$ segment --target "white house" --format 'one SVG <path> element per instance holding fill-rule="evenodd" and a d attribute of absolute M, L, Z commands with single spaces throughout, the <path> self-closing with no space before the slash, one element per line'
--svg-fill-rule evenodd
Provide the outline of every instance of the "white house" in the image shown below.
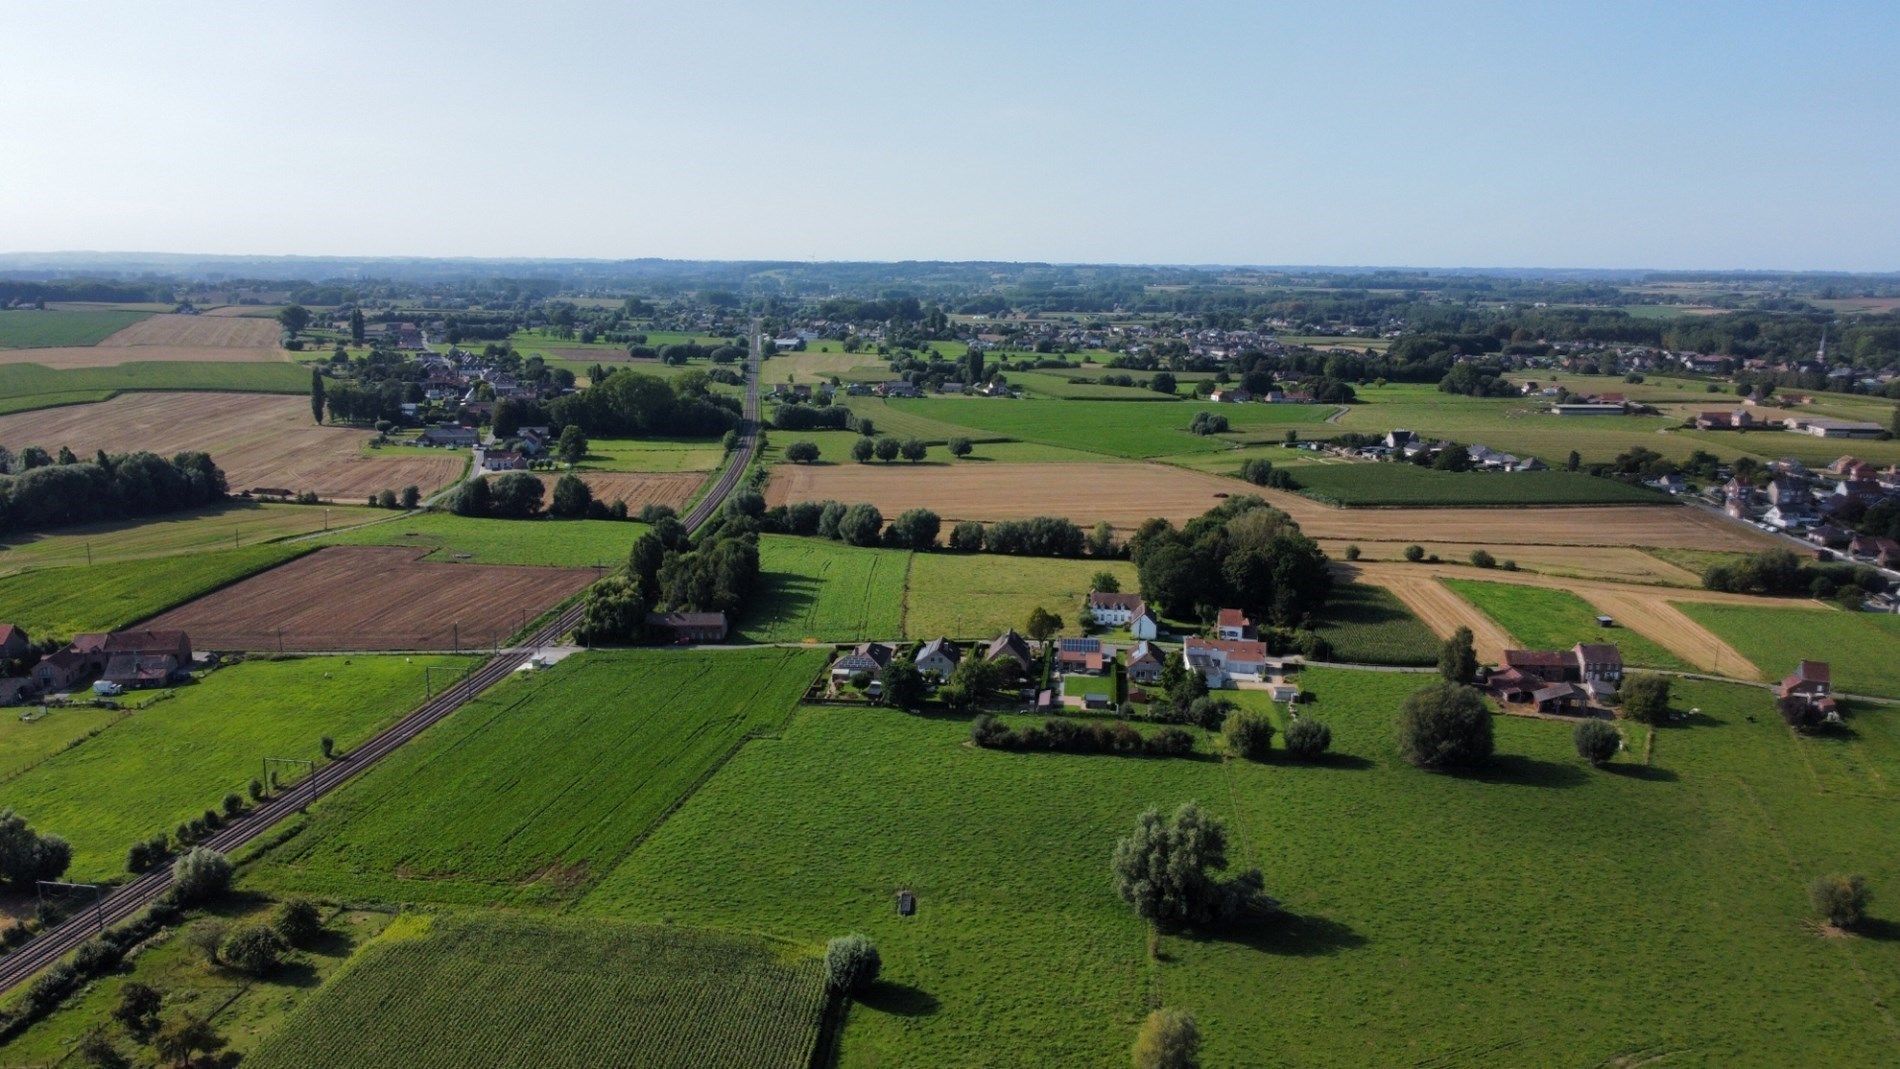
<path fill-rule="evenodd" d="M 1265 676 L 1269 659 L 1265 644 L 1259 641 L 1211 640 L 1190 637 L 1185 640 L 1183 651 L 1184 662 L 1190 668 L 1201 672 L 1211 688 L 1220 688 L 1239 681 L 1259 682 Z"/>
<path fill-rule="evenodd" d="M 1099 626 L 1126 627 L 1136 639 L 1153 639 L 1158 637 L 1158 623 L 1153 612 L 1138 594 L 1090 592 L 1086 607 L 1093 622 Z"/>
<path fill-rule="evenodd" d="M 1217 620 L 1217 637 L 1223 640 L 1235 641 L 1248 639 L 1253 636 L 1253 622 L 1239 609 L 1222 608 L 1219 612 Z"/>

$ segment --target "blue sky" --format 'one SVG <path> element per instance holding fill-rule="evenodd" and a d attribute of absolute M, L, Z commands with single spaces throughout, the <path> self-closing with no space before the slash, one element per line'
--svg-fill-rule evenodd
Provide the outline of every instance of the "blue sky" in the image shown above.
<path fill-rule="evenodd" d="M 279 4 L 20 4 L 0 37 L 0 250 L 90 249 L 303 254 L 883 259 L 1900 270 L 1900 3 L 1279 4 L 1247 3 L 354 3 Z"/>

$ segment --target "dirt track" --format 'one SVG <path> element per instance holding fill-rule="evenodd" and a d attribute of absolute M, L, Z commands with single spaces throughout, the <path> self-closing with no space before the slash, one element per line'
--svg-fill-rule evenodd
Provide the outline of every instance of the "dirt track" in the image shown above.
<path fill-rule="evenodd" d="M 313 424 L 307 398 L 291 396 L 203 393 L 136 393 L 99 403 L 46 409 L 0 416 L 0 443 L 16 450 L 35 443 L 53 452 L 64 444 L 85 458 L 102 448 L 111 453 L 145 449 L 165 457 L 184 450 L 205 450 L 225 472 L 232 492 L 260 486 L 314 492 L 327 499 L 359 503 L 370 494 L 415 484 L 425 493 L 454 481 L 464 468 L 465 456 L 445 451 L 440 456 L 366 455 L 364 445 L 373 435 L 371 431 Z"/>

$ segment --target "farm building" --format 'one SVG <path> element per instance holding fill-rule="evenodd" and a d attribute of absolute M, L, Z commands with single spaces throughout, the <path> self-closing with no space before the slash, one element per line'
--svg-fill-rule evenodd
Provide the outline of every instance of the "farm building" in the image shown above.
<path fill-rule="evenodd" d="M 714 642 L 721 641 L 727 636 L 729 627 L 725 612 L 666 612 L 662 613 L 649 613 L 646 619 L 647 628 L 676 643 Z"/>
<path fill-rule="evenodd" d="M 0 661 L 25 656 L 30 646 L 30 641 L 26 632 L 15 625 L 0 623 Z"/>
<path fill-rule="evenodd" d="M 1619 688 L 1625 666 L 1617 645 L 1604 643 L 1579 643 L 1568 651 L 1505 650 L 1502 665 L 1488 675 L 1485 686 L 1499 702 L 1532 705 L 1544 712 L 1570 712 L 1579 701 L 1586 705 L 1592 700 L 1607 701 Z"/>
<path fill-rule="evenodd" d="M 1831 668 L 1830 663 L 1802 660 L 1793 672 L 1776 685 L 1777 698 L 1784 703 L 1794 703 L 1811 708 L 1824 715 L 1836 711 L 1837 704 L 1831 693 Z"/>

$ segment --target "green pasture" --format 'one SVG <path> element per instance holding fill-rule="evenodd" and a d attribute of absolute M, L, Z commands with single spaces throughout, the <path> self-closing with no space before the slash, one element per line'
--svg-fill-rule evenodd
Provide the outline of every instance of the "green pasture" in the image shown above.
<path fill-rule="evenodd" d="M 972 640 L 993 638 L 1007 628 L 1022 630 L 1031 611 L 1039 606 L 1061 617 L 1071 632 L 1081 631 L 1081 608 L 1095 573 L 1105 571 L 1115 574 L 1123 591 L 1136 591 L 1138 584 L 1133 564 L 1117 560 L 1071 560 L 980 554 L 921 553 L 913 555 L 904 603 L 904 634 L 917 640 L 945 636 Z"/>
<path fill-rule="evenodd" d="M 1125 386 L 1078 382 L 1074 378 L 1043 372 L 1018 371 L 1007 374 L 1009 384 L 1033 396 L 1062 399 L 1149 401 L 1173 401 L 1179 399 L 1173 394 L 1164 394 L 1142 386 Z M 1110 374 L 1114 372 L 1101 372 L 1097 374 Z"/>
<path fill-rule="evenodd" d="M 1676 602 L 1675 606 L 1723 639 L 1760 668 L 1770 680 L 1777 680 L 1792 672 L 1801 659 L 1831 663 L 1833 687 L 1843 692 L 1900 698 L 1900 616 L 1813 608 L 1766 609 L 1749 606 L 1686 602 Z"/>
<path fill-rule="evenodd" d="M 587 457 L 577 466 L 584 470 L 643 472 L 711 471 L 718 469 L 725 457 L 725 450 L 718 439 L 660 438 L 656 439 L 590 439 Z"/>
<path fill-rule="evenodd" d="M 290 362 L 232 362 L 144 361 L 105 367 L 58 369 L 27 363 L 0 365 L 0 414 L 57 406 L 97 402 L 128 391 L 204 391 L 219 392 L 306 393 L 309 389 L 309 369 Z M 15 447 L 34 443 L 6 443 Z"/>
<path fill-rule="evenodd" d="M 976 428 L 975 434 L 987 434 L 1130 458 L 1231 449 L 1237 440 L 1279 438 L 1289 429 L 1310 438 L 1317 435 L 1334 409 L 1329 406 L 1193 403 L 1131 405 L 1125 402 L 976 398 L 893 399 L 891 409 L 940 423 Z M 1235 433 L 1217 436 L 1195 436 L 1187 428 L 1199 410 L 1225 415 Z"/>
<path fill-rule="evenodd" d="M 64 310 L 0 310 L 0 348 L 14 349 L 56 347 L 92 346 L 119 331 L 149 317 L 149 312 L 106 309 Z"/>
<path fill-rule="evenodd" d="M 1650 639 L 1625 627 L 1602 628 L 1594 621 L 1600 611 L 1580 597 L 1563 590 L 1514 584 L 1443 578 L 1441 582 L 1499 624 L 1527 648 L 1566 650 L 1578 643 L 1613 643 L 1619 647 L 1626 665 L 1687 672 L 1692 667 Z"/>
<path fill-rule="evenodd" d="M 317 541 L 325 545 L 388 545 L 421 547 L 430 551 L 424 559 L 436 562 L 614 568 L 623 565 L 634 541 L 648 529 L 644 524 L 613 520 L 501 519 L 461 517 L 449 512 L 432 511 L 415 514 L 400 514 L 379 522 L 319 537 Z"/>
<path fill-rule="evenodd" d="M 388 515 L 354 506 L 304 506 L 233 500 L 218 505 L 157 516 L 67 527 L 44 533 L 16 533 L 0 536 L 0 576 L 34 568 L 106 563 L 240 548 L 293 536 L 346 528 Z"/>
<path fill-rule="evenodd" d="M 306 553 L 313 546 L 266 543 L 235 549 L 184 554 L 167 558 L 161 566 L 140 560 L 40 568 L 0 579 L 0 613 L 36 637 L 70 637 L 76 633 L 120 628 Z"/>
<path fill-rule="evenodd" d="M 825 539 L 767 535 L 760 540 L 760 580 L 736 629 L 747 639 L 761 642 L 794 642 L 808 640 L 835 642 L 898 638 L 902 631 L 906 579 L 913 554 L 906 550 L 858 548 Z"/>

